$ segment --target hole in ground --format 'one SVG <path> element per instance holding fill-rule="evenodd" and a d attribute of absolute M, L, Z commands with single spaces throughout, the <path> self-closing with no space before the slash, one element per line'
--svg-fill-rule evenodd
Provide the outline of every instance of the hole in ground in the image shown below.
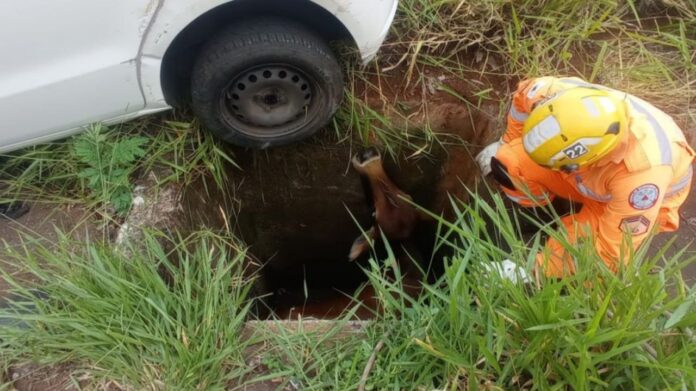
<path fill-rule="evenodd" d="M 367 258 L 349 263 L 348 255 L 354 240 L 372 225 L 371 200 L 367 199 L 362 181 L 358 173 L 348 168 L 351 155 L 350 147 L 301 144 L 289 148 L 275 149 L 270 153 L 253 151 L 234 151 L 237 161 L 243 171 L 236 179 L 234 198 L 239 201 L 239 211 L 236 217 L 236 235 L 250 246 L 250 251 L 263 266 L 260 273 L 260 290 L 268 295 L 265 301 L 270 310 L 280 317 L 296 317 L 298 313 L 319 318 L 335 318 L 352 303 L 350 299 L 358 288 L 368 281 L 362 267 L 367 267 Z M 442 164 L 437 158 L 395 162 L 385 158 L 385 170 L 398 186 L 413 197 L 416 203 L 429 207 L 433 204 Z M 414 235 L 419 237 L 417 245 L 421 253 L 429 256 L 435 235 L 431 232 Z M 366 310 L 359 313 L 359 317 L 368 317 L 370 312 Z M 423 224 L 421 230 L 435 230 Z"/>
<path fill-rule="evenodd" d="M 248 245 L 256 263 L 263 264 L 255 290 L 257 295 L 265 295 L 265 306 L 259 306 L 259 317 L 271 317 L 275 313 L 286 316 L 294 308 L 295 314 L 313 306 L 312 317 L 335 318 L 350 302 L 346 298 L 367 281 L 360 263 L 348 263 L 349 250 L 355 238 L 372 225 L 371 200 L 367 199 L 360 176 L 351 166 L 350 159 L 356 151 L 350 143 L 336 143 L 333 139 L 326 141 L 320 136 L 307 142 L 265 151 L 248 151 L 232 148 L 231 153 L 241 170 L 230 167 L 232 182 L 228 188 L 229 196 L 218 202 L 201 195 L 187 208 L 198 215 L 209 209 L 209 215 L 219 215 L 220 205 L 234 205 L 227 214 L 230 226 L 238 238 Z M 409 159 L 395 162 L 385 157 L 385 169 L 389 177 L 418 204 L 437 213 L 449 211 L 450 197 L 465 200 L 468 193 L 463 183 L 473 188 L 474 178 L 479 177 L 470 152 L 463 144 L 446 147 L 446 151 L 433 147 L 428 158 Z M 414 133 L 426 126 L 417 119 L 427 119 L 433 131 L 449 133 L 470 144 L 483 144 L 488 122 L 485 117 L 471 116 L 461 103 L 445 103 L 429 107 L 429 112 L 407 124 Z M 417 232 L 421 253 L 428 259 L 434 239 L 434 227 L 424 226 L 425 233 Z M 223 227 L 221 222 L 203 225 Z M 369 317 L 369 311 L 358 314 L 363 317 Z M 433 262 L 433 268 L 438 269 L 441 264 Z M 328 138 L 332 130 L 324 132 Z"/>

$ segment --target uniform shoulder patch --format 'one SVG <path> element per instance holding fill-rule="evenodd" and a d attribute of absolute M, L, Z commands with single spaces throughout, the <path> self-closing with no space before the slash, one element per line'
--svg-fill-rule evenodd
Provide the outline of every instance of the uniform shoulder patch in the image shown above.
<path fill-rule="evenodd" d="M 641 235 L 647 233 L 650 225 L 650 220 L 641 214 L 637 216 L 627 217 L 621 220 L 619 228 L 624 232 L 632 235 L 633 236 Z"/>
<path fill-rule="evenodd" d="M 654 184 L 645 184 L 635 188 L 630 194 L 629 199 L 629 204 L 635 209 L 640 210 L 644 210 L 649 209 L 655 205 L 660 195 L 660 191 L 658 187 Z"/>

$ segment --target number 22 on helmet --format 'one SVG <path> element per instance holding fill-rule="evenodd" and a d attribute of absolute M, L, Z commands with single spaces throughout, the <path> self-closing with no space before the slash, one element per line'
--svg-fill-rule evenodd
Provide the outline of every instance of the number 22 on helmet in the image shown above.
<path fill-rule="evenodd" d="M 572 171 L 595 162 L 613 150 L 619 143 L 622 137 L 626 133 L 628 124 L 624 102 L 614 97 L 607 91 L 585 87 L 575 87 L 558 93 L 539 103 L 532 111 L 523 126 L 523 144 L 525 150 L 536 163 L 554 170 Z"/>

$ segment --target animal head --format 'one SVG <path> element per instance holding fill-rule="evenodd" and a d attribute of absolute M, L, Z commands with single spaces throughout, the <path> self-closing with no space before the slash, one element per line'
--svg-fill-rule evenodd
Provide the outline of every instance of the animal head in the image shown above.
<path fill-rule="evenodd" d="M 384 170 L 381 156 L 375 148 L 369 148 L 353 156 L 353 168 L 366 179 L 365 184 L 370 188 L 374 210 L 374 222 L 373 226 L 360 235 L 354 242 L 349 253 L 349 260 L 353 260 L 370 249 L 375 240 L 381 240 L 382 236 L 391 241 L 402 241 L 407 239 L 413 234 L 418 218 L 418 214 L 412 203 L 411 197 L 399 188 L 389 177 Z"/>
<path fill-rule="evenodd" d="M 372 175 L 379 171 L 383 171 L 382 166 L 382 161 L 381 156 L 378 150 L 374 147 L 370 147 L 355 155 L 352 160 L 353 167 L 362 175 L 370 175 L 372 172 Z"/>

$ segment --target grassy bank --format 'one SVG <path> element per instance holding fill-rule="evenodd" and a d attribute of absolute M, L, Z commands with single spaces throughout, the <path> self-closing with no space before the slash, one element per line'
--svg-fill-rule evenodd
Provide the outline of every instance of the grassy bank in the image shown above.
<path fill-rule="evenodd" d="M 486 104 L 499 107 L 490 132 L 502 132 L 508 99 L 518 80 L 545 75 L 571 75 L 632 93 L 645 98 L 673 116 L 683 129 L 693 129 L 696 124 L 696 51 L 696 4 L 687 0 L 667 1 L 517 1 L 513 2 L 497 0 L 471 1 L 403 0 L 400 6 L 390 37 L 381 52 L 377 62 L 366 68 L 350 68 L 351 79 L 361 87 L 350 91 L 343 118 L 369 118 L 375 115 L 367 108 L 379 101 L 383 114 L 374 122 L 379 125 L 371 132 L 360 122 L 339 123 L 343 131 L 353 132 L 365 143 L 383 142 L 388 150 L 400 148 L 408 153 L 427 149 L 443 140 L 437 129 L 422 128 L 404 132 L 402 124 L 407 117 L 415 115 L 413 110 L 404 113 L 399 106 L 415 97 L 418 111 L 427 111 L 428 101 L 439 91 L 456 94 L 463 104 L 475 111 Z M 387 85 L 407 86 L 399 97 L 389 92 Z M 457 83 L 441 82 L 442 78 L 457 79 Z"/>
<path fill-rule="evenodd" d="M 232 256 L 228 249 L 237 244 L 207 232 L 169 242 L 167 252 L 151 235 L 145 248 L 127 258 L 111 248 L 65 242 L 56 250 L 41 248 L 17 254 L 48 301 L 37 297 L 33 289 L 18 285 L 19 304 L 0 313 L 5 322 L 21 321 L 25 328 L 3 327 L 0 333 L 5 358 L 53 363 L 71 362 L 89 371 L 96 379 L 109 378 L 139 389 L 222 389 L 225 385 L 274 379 L 277 386 L 311 390 L 354 390 L 363 382 L 367 389 L 596 389 L 693 389 L 696 385 L 696 341 L 691 330 L 696 326 L 694 291 L 685 286 L 679 271 L 694 259 L 686 259 L 679 253 L 672 258 L 635 253 L 629 266 L 616 276 L 607 270 L 593 252 L 591 242 L 566 246 L 579 263 L 579 274 L 563 280 L 544 279 L 532 284 L 515 284 L 484 272 L 480 264 L 507 258 L 532 260 L 541 240 L 539 234 L 524 243 L 514 216 L 509 215 L 498 196 L 491 204 L 480 201 L 456 206 L 460 210 L 454 222 L 441 222 L 449 240 L 440 243 L 452 250 L 437 281 L 425 284 L 422 296 L 414 298 L 405 293 L 400 281 L 387 276 L 398 274 L 393 259 L 374 260 L 368 274 L 384 309 L 368 326 L 364 335 L 352 335 L 336 341 L 330 338 L 342 329 L 340 320 L 333 330 L 318 333 L 261 331 L 252 338 L 241 339 L 242 326 L 253 303 L 242 268 L 243 250 Z M 262 342 L 256 366 L 246 366 L 252 359 L 243 352 L 253 342 Z M 495 235 L 490 231 L 495 220 Z"/>
<path fill-rule="evenodd" d="M 30 284 L 4 272 L 3 278 L 15 287 L 12 305 L 0 311 L 0 346 L 5 362 L 29 360 L 41 363 L 74 365 L 75 370 L 88 372 L 98 388 L 101 379 L 114 379 L 139 389 L 219 390 L 229 381 L 246 373 L 243 351 L 253 340 L 242 336 L 242 329 L 252 303 L 247 297 L 252 284 L 245 273 L 245 251 L 235 242 L 209 232 L 199 232 L 188 237 L 169 240 L 158 234 L 149 234 L 139 248 L 116 248 L 100 244 L 76 243 L 65 237 L 49 248 L 33 243 L 11 255 L 9 261 L 23 265 L 23 274 Z"/>

